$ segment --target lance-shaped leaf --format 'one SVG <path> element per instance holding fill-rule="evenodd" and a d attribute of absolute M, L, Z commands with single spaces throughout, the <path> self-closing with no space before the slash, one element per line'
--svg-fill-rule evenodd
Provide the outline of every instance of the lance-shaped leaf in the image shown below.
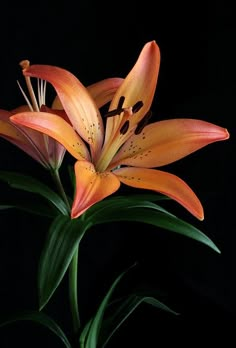
<path fill-rule="evenodd" d="M 50 227 L 50 229 L 40 258 L 38 278 L 39 294 L 39 306 L 41 311 L 45 305 L 46 305 L 60 283 L 68 268 L 78 245 L 85 232 L 89 227 L 87 223 L 82 224 L 81 219 L 71 219 L 67 216 L 59 215 L 54 220 Z"/>
<path fill-rule="evenodd" d="M 65 334 L 57 323 L 50 317 L 42 312 L 34 311 L 25 311 L 23 312 L 14 314 L 0 321 L 0 328 L 18 321 L 31 321 L 41 325 L 45 327 L 55 334 L 64 344 L 66 348 L 72 348 L 71 344 L 70 343 Z"/>
<path fill-rule="evenodd" d="M 110 303 L 111 298 L 118 284 L 125 275 L 131 268 L 129 268 L 120 274 L 115 280 L 104 297 L 95 315 L 87 324 L 81 334 L 80 338 L 80 342 L 81 348 L 95 348 L 98 346 L 104 348 L 112 336 L 117 330 L 137 307 L 142 303 L 147 303 L 152 305 L 162 310 L 164 310 L 173 314 L 178 314 L 163 303 L 159 301 L 153 297 L 133 294 L 124 299 L 118 307 L 113 314 L 109 317 L 105 319 L 105 312 Z M 102 335 L 105 328 L 106 335 Z M 109 331 L 106 330 L 109 328 Z"/>
<path fill-rule="evenodd" d="M 60 196 L 56 193 L 50 188 L 46 185 L 40 181 L 30 176 L 28 176 L 17 173 L 6 171 L 0 171 L 0 180 L 1 180 L 9 184 L 11 187 L 25 191 L 38 194 L 46 199 L 51 203 L 64 215 L 68 215 L 68 211 L 66 205 Z"/>
<path fill-rule="evenodd" d="M 120 198 L 116 201 L 114 198 L 111 202 L 109 199 L 97 203 L 94 210 L 90 209 L 87 213 L 87 218 L 94 224 L 98 224 L 117 221 L 129 221 L 140 222 L 153 225 L 182 235 L 195 240 L 206 245 L 215 251 L 220 253 L 219 249 L 211 239 L 197 228 L 172 214 L 158 205 L 141 199 L 141 197 L 139 203 L 136 198 L 134 201 Z"/>
<path fill-rule="evenodd" d="M 120 299 L 118 308 L 114 309 L 112 306 L 112 314 L 105 318 L 102 324 L 101 336 L 99 339 L 99 343 L 102 348 L 106 347 L 111 338 L 120 327 L 138 307 L 143 303 L 149 304 L 163 311 L 170 312 L 168 313 L 176 315 L 180 314 L 173 310 L 165 304 L 152 296 L 137 294 L 134 293 L 130 295 L 123 299 Z"/>

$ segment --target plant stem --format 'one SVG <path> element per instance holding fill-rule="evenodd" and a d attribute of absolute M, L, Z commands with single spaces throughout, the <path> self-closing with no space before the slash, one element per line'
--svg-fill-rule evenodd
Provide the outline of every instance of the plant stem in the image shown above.
<path fill-rule="evenodd" d="M 77 248 L 74 254 L 71 262 L 69 268 L 69 296 L 71 308 L 72 318 L 73 322 L 74 334 L 78 334 L 80 326 L 80 320 L 78 306 L 78 292 L 77 285 L 78 265 L 78 248 Z"/>
<path fill-rule="evenodd" d="M 77 287 L 78 267 L 78 248 L 77 248 L 72 258 L 69 268 L 69 298 L 72 317 L 73 325 L 74 332 L 76 337 L 79 332 L 80 326 L 80 319 L 78 307 L 78 291 Z M 59 171 L 54 169 L 51 173 L 54 180 L 56 184 L 58 190 L 61 196 L 66 204 L 68 208 L 68 212 L 70 212 L 71 208 L 68 200 L 63 186 L 60 178 Z"/>
<path fill-rule="evenodd" d="M 51 173 L 58 190 L 60 194 L 67 206 L 68 210 L 69 213 L 71 209 L 71 208 L 65 192 L 61 181 L 58 169 L 54 170 L 52 170 Z"/>

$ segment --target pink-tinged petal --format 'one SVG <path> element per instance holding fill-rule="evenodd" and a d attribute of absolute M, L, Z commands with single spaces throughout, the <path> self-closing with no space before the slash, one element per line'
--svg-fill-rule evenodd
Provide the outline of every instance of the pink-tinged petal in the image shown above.
<path fill-rule="evenodd" d="M 14 113 L 24 112 L 27 111 L 31 111 L 28 105 L 21 105 L 21 106 L 14 108 L 16 109 L 11 110 L 12 115 Z"/>
<path fill-rule="evenodd" d="M 24 138 L 22 134 L 13 126 L 15 125 L 11 125 L 10 120 L 10 116 L 12 116 L 12 113 L 6 110 L 4 110 L 0 109 L 0 133 L 3 137 L 4 135 L 6 136 L 24 142 Z"/>
<path fill-rule="evenodd" d="M 87 89 L 90 94 L 95 102 L 98 108 L 100 108 L 112 100 L 113 97 L 118 88 L 124 80 L 125 79 L 119 78 L 108 78 L 106 79 L 105 79 L 95 83 L 88 86 Z M 60 100 L 58 96 L 56 96 L 52 104 L 52 108 L 54 109 L 61 110 L 64 108 L 63 107 Z"/>
<path fill-rule="evenodd" d="M 72 126 L 59 116 L 53 114 L 41 112 L 26 112 L 22 113 L 16 114 L 10 117 L 11 121 L 16 124 L 31 128 L 47 135 L 53 138 L 63 145 L 76 159 L 89 159 L 89 153 L 86 146 L 83 141 L 75 131 Z"/>
<path fill-rule="evenodd" d="M 94 100 L 98 108 L 99 108 L 111 101 L 118 88 L 119 88 L 124 80 L 125 79 L 119 78 L 108 78 L 88 86 L 87 89 L 90 94 Z"/>
<path fill-rule="evenodd" d="M 176 201 L 189 211 L 193 215 L 200 220 L 203 220 L 204 218 L 203 208 L 200 201 L 190 187 L 182 180 L 178 177 L 172 174 L 165 172 L 153 169 L 141 168 L 125 167 L 114 171 L 114 174 L 117 175 L 120 181 L 125 184 L 132 187 L 156 191 L 161 193 L 171 198 Z"/>
<path fill-rule="evenodd" d="M 146 126 L 140 134 L 132 136 L 121 148 L 109 167 L 113 168 L 120 164 L 143 167 L 159 167 L 176 161 L 188 155 L 209 144 L 219 141 L 225 140 L 229 138 L 229 134 L 227 129 L 221 127 L 208 122 L 194 119 L 171 119 L 153 123 Z"/>
<path fill-rule="evenodd" d="M 91 206 L 118 190 L 120 186 L 120 182 L 114 174 L 110 172 L 97 173 L 94 168 L 93 164 L 87 161 L 77 161 L 75 164 L 76 188 L 75 195 L 72 207 L 71 214 L 71 218 L 77 218 Z"/>
<path fill-rule="evenodd" d="M 42 134 L 32 134 L 34 133 L 38 133 L 30 129 L 24 129 L 23 127 L 19 127 L 11 123 L 9 119 L 12 114 L 8 111 L 0 110 L 0 136 L 11 143 L 19 148 L 26 153 L 45 167 L 49 167 L 46 159 L 41 151 L 40 142 L 37 142 L 38 138 L 37 136 Z M 31 136 L 35 136 L 33 141 L 29 135 L 28 130 L 32 133 Z"/>
<path fill-rule="evenodd" d="M 32 65 L 23 70 L 24 76 L 36 77 L 47 81 L 52 84 L 56 91 L 62 105 L 71 122 L 78 133 L 86 142 L 90 144 L 92 155 L 96 157 L 102 145 L 103 139 L 103 122 L 99 111 L 95 103 L 87 90 L 77 78 L 73 74 L 66 70 L 58 67 L 45 65 Z"/>
<path fill-rule="evenodd" d="M 156 87 L 160 64 L 160 51 L 158 46 L 154 40 L 145 44 L 134 66 L 125 79 L 116 93 L 108 110 L 113 110 L 117 108 L 121 97 L 125 97 L 123 107 L 126 108 L 134 106 L 137 102 L 142 101 L 143 105 L 139 111 L 130 118 L 130 127 L 136 124 L 150 109 L 153 99 Z M 122 115 L 114 117 L 107 118 L 106 134 L 105 143 L 115 134 L 121 123 Z"/>

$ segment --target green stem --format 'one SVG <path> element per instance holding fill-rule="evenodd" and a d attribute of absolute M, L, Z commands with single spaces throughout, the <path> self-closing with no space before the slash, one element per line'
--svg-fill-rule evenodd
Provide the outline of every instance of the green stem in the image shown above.
<path fill-rule="evenodd" d="M 69 298 L 72 317 L 74 333 L 77 335 L 79 333 L 80 325 L 80 319 L 78 305 L 78 292 L 77 288 L 78 266 L 78 247 L 72 258 L 69 268 Z M 60 178 L 59 171 L 54 169 L 51 173 L 54 180 L 56 184 L 57 188 L 68 208 L 68 212 L 70 212 L 71 208 L 65 192 Z"/>
<path fill-rule="evenodd" d="M 80 326 L 80 319 L 78 307 L 78 292 L 77 285 L 78 265 L 78 249 L 77 247 L 76 251 L 73 256 L 69 269 L 69 296 L 71 308 L 72 318 L 73 322 L 73 326 L 75 334 L 78 334 Z"/>
<path fill-rule="evenodd" d="M 69 213 L 71 209 L 71 208 L 65 192 L 61 181 L 58 169 L 56 169 L 51 171 L 51 174 L 53 178 L 58 190 L 60 194 L 67 206 L 68 210 Z"/>

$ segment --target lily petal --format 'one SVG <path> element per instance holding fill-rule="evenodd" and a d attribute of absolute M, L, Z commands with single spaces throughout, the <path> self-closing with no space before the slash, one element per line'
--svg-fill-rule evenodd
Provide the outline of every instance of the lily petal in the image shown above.
<path fill-rule="evenodd" d="M 118 88 L 120 87 L 124 80 L 125 79 L 119 78 L 109 78 L 102 80 L 93 84 L 88 86 L 87 89 L 90 94 L 95 101 L 96 104 L 98 108 L 99 108 L 111 101 Z"/>
<path fill-rule="evenodd" d="M 23 134 L 21 134 L 15 126 L 11 124 L 9 120 L 10 116 L 12 116 L 12 113 L 8 111 L 0 109 L 0 134 L 1 136 L 5 136 L 13 139 L 16 141 L 22 142 L 23 143 L 27 143 L 27 141 Z"/>
<path fill-rule="evenodd" d="M 75 131 L 72 126 L 68 123 L 61 117 L 54 114 L 43 112 L 25 112 L 17 114 L 10 117 L 10 120 L 14 123 L 28 127 L 50 136 L 56 140 L 60 143 L 77 159 L 81 160 L 90 158 L 88 150 L 84 142 Z"/>
<path fill-rule="evenodd" d="M 138 122 L 150 109 L 156 88 L 160 64 L 160 51 L 158 46 L 154 40 L 145 44 L 135 64 L 116 93 L 110 105 L 109 110 L 112 110 L 117 108 L 121 97 L 125 97 L 122 107 L 127 108 L 134 106 L 137 102 L 142 101 L 143 105 L 139 111 L 130 118 L 130 128 Z M 107 126 L 105 144 L 114 135 L 119 127 L 122 120 L 122 115 L 118 116 L 107 118 Z"/>
<path fill-rule="evenodd" d="M 96 157 L 102 145 L 103 139 L 103 124 L 100 113 L 95 103 L 87 90 L 77 78 L 73 74 L 66 70 L 58 67 L 46 65 L 31 65 L 22 71 L 25 76 L 36 77 L 47 81 L 52 84 L 56 91 L 62 105 L 70 120 L 77 132 L 91 147 L 92 156 Z"/>
<path fill-rule="evenodd" d="M 91 206 L 97 202 L 103 199 L 118 190 L 120 186 L 120 182 L 116 176 L 110 172 L 97 173 L 94 168 L 93 164 L 87 161 L 77 161 L 75 164 L 76 190 L 71 212 L 71 217 L 76 218 L 79 216 Z"/>
<path fill-rule="evenodd" d="M 0 136 L 16 146 L 22 150 L 45 167 L 47 168 L 48 164 L 47 159 L 43 155 L 42 149 L 44 149 L 44 145 L 42 142 L 42 136 L 41 139 L 39 133 L 31 129 L 24 129 L 23 127 L 17 126 L 11 123 L 9 119 L 11 117 L 12 113 L 8 111 L 4 110 L 0 110 Z"/>
<path fill-rule="evenodd" d="M 120 78 L 108 78 L 106 79 L 105 79 L 95 83 L 88 86 L 87 89 L 90 94 L 95 102 L 98 108 L 100 108 L 112 100 L 113 97 L 119 86 L 120 86 L 124 79 Z M 54 109 L 60 110 L 64 108 L 63 107 L 58 96 L 56 96 L 53 102 L 52 107 Z"/>
<path fill-rule="evenodd" d="M 176 161 L 184 157 L 209 144 L 219 141 L 229 139 L 229 134 L 227 129 L 221 127 L 205 121 L 193 119 L 171 119 L 153 123 L 146 126 L 140 134 L 131 136 L 131 137 L 121 148 L 108 168 L 113 168 L 122 164 L 143 167 L 159 167 Z"/>
<path fill-rule="evenodd" d="M 189 211 L 193 215 L 200 220 L 203 220 L 204 218 L 203 208 L 200 201 L 192 190 L 183 180 L 176 176 L 172 174 L 158 170 L 142 168 L 124 167 L 125 168 L 118 169 L 114 171 L 114 174 L 117 175 L 120 181 L 125 184 L 132 187 L 146 189 L 155 191 L 163 194 L 171 198 L 176 201 Z"/>

